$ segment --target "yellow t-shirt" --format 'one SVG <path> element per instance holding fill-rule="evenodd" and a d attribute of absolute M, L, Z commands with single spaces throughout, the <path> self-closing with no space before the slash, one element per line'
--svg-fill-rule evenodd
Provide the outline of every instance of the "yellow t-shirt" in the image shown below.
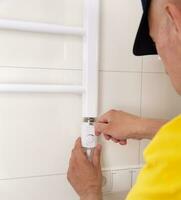
<path fill-rule="evenodd" d="M 132 189 L 128 195 L 126 200 L 181 200 L 181 115 L 180 115 L 161 128 L 144 152 L 145 165 L 141 171 L 138 177 L 135 185 Z"/>

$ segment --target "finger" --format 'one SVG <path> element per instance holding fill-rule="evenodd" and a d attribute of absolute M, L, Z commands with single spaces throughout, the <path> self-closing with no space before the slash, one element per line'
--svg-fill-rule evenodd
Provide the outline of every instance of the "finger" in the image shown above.
<path fill-rule="evenodd" d="M 75 163 L 75 157 L 73 152 L 69 160 L 69 163 L 68 172 L 72 171 L 71 170 L 71 168 L 72 170 Z"/>
<path fill-rule="evenodd" d="M 121 145 L 127 145 L 127 140 L 122 140 L 118 143 Z"/>
<path fill-rule="evenodd" d="M 69 169 L 73 167 L 75 162 L 74 156 L 71 156 L 70 160 L 69 161 Z"/>
<path fill-rule="evenodd" d="M 70 164 L 71 163 L 75 161 L 75 159 L 76 150 L 77 149 L 73 148 L 71 153 L 69 161 L 69 166 Z"/>
<path fill-rule="evenodd" d="M 102 123 L 109 123 L 110 122 L 110 118 L 111 114 L 112 111 L 109 111 L 99 117 L 97 120 L 97 122 Z"/>
<path fill-rule="evenodd" d="M 106 128 L 107 130 L 108 124 L 104 123 L 95 123 L 95 133 L 98 137 L 101 133 L 105 132 Z"/>
<path fill-rule="evenodd" d="M 97 119 L 98 124 L 99 123 L 108 123 L 109 122 L 108 118 L 106 114 L 105 114 L 101 116 Z"/>
<path fill-rule="evenodd" d="M 83 147 L 82 148 L 81 138 L 80 137 L 76 140 L 75 145 L 75 146 L 72 152 L 73 152 L 72 155 L 76 157 L 80 157 L 80 155 L 82 159 L 84 157 L 85 159 L 85 153 Z"/>
<path fill-rule="evenodd" d="M 84 163 L 89 160 L 88 159 L 86 152 L 82 149 L 84 148 L 79 148 L 81 149 L 76 149 L 73 154 L 71 158 L 70 162 L 76 164 L 76 163 L 79 164 Z"/>
<path fill-rule="evenodd" d="M 93 153 L 93 158 L 92 162 L 93 160 L 93 164 L 96 168 L 100 168 L 101 166 L 101 160 L 100 162 L 101 158 L 101 154 L 102 146 L 98 144 L 95 149 Z"/>
<path fill-rule="evenodd" d="M 110 122 L 109 124 L 107 124 L 106 128 L 103 130 L 102 130 L 101 134 L 106 135 L 108 135 L 112 137 L 111 135 L 113 127 Z"/>
<path fill-rule="evenodd" d="M 82 146 L 81 143 L 81 138 L 79 137 L 76 141 L 74 147 L 74 149 L 80 148 Z"/>
<path fill-rule="evenodd" d="M 116 143 L 119 143 L 120 141 L 120 140 L 113 138 L 111 138 L 112 141 Z"/>
<path fill-rule="evenodd" d="M 104 134 L 105 139 L 109 141 L 112 137 L 109 135 Z"/>

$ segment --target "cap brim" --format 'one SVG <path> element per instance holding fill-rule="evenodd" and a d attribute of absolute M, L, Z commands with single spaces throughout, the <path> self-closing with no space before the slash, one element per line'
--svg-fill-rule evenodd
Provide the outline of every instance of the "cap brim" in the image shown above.
<path fill-rule="evenodd" d="M 155 44 L 149 34 L 148 16 L 148 13 L 150 1 L 146 1 L 148 2 L 146 6 L 145 7 L 143 15 L 141 21 L 136 37 L 134 45 L 133 50 L 134 55 L 138 56 L 147 55 L 152 55 L 157 54 L 157 52 Z"/>

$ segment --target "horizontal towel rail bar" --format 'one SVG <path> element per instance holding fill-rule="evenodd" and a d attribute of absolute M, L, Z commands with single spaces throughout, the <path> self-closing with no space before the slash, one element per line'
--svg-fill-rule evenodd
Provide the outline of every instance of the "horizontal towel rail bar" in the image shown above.
<path fill-rule="evenodd" d="M 65 34 L 72 35 L 83 36 L 85 33 L 83 28 L 78 27 L 64 26 L 55 24 L 45 23 L 35 22 L 19 20 L 1 19 L 0 20 L 0 29 L 11 30 L 21 31 L 32 32 L 40 33 L 59 34 Z"/>
<path fill-rule="evenodd" d="M 79 94 L 83 94 L 85 91 L 83 87 L 78 85 L 63 85 L 39 84 L 0 84 L 0 93 L 66 93 Z"/>

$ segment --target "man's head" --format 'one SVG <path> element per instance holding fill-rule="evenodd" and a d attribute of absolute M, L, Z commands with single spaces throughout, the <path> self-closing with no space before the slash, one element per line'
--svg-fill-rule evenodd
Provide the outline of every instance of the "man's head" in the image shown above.
<path fill-rule="evenodd" d="M 155 43 L 157 51 L 160 56 L 161 57 L 164 64 L 167 72 L 175 88 L 180 95 L 181 93 L 181 1 L 179 0 L 152 0 L 150 6 L 148 18 L 150 34 L 151 37 Z"/>
<path fill-rule="evenodd" d="M 177 92 L 181 95 L 181 0 L 150 0 L 145 1 L 150 2 L 149 6 L 148 19 L 149 33 L 151 37 L 155 44 L 157 52 L 161 57 L 164 64 L 167 72 Z M 151 42 L 149 42 L 150 49 L 153 54 L 155 53 L 154 49 L 151 45 L 150 46 Z M 139 34 L 138 37 L 139 39 Z M 148 38 L 149 41 L 149 37 Z"/>

